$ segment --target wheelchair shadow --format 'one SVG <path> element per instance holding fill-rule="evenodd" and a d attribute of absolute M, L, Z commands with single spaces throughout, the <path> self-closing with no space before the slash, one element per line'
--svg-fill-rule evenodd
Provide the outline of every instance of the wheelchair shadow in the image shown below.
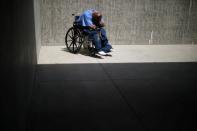
<path fill-rule="evenodd" d="M 60 50 L 65 52 L 72 53 L 70 52 L 69 52 L 67 48 L 65 48 L 67 47 L 63 48 Z"/>
<path fill-rule="evenodd" d="M 94 58 L 101 59 L 105 59 L 103 57 L 96 54 L 91 54 L 89 50 L 87 49 L 81 48 L 79 52 L 77 53 L 76 54 L 80 54 L 86 56 L 88 56 Z M 76 53 L 72 53 L 68 51 L 69 50 L 65 47 L 66 48 L 62 48 L 62 51 L 68 52 L 69 53 L 74 54 Z M 107 55 L 105 56 L 112 56 L 109 54 Z"/>

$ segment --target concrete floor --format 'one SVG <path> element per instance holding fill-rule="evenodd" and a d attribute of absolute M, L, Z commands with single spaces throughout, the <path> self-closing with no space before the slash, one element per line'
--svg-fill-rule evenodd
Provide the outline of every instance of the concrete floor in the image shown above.
<path fill-rule="evenodd" d="M 193 122 L 197 115 L 196 114 L 197 107 L 195 105 L 197 101 L 197 91 L 196 87 L 197 75 L 197 62 L 187 62 L 197 60 L 195 53 L 196 46 L 177 46 L 176 51 L 168 46 L 114 46 L 115 50 L 112 57 L 106 57 L 103 59 L 94 58 L 80 54 L 76 55 L 63 51 L 63 47 L 42 47 L 39 63 L 41 64 L 37 66 L 37 79 L 36 88 L 34 89 L 31 112 L 30 113 L 29 130 L 34 131 L 52 130 L 87 131 L 112 131 L 116 130 L 125 131 L 176 131 L 174 130 L 186 131 L 193 130 L 196 126 Z M 167 62 L 160 62 L 162 61 L 169 61 Z"/>
<path fill-rule="evenodd" d="M 76 54 L 69 53 L 65 47 L 66 46 L 42 46 L 41 49 L 38 64 L 60 64 L 81 63 L 126 63 L 157 62 L 193 62 L 197 61 L 197 45 L 114 45 L 115 52 L 111 53 L 113 57 L 103 57 L 104 59 L 95 58 L 87 56 L 87 52 L 85 50 L 81 50 L 80 53 Z"/>

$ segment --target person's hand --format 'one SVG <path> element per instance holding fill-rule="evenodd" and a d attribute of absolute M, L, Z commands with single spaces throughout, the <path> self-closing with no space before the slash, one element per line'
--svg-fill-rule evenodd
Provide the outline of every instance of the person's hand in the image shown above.
<path fill-rule="evenodd" d="M 89 26 L 93 29 L 96 29 L 96 26 L 94 25 Z"/>
<path fill-rule="evenodd" d="M 100 23 L 100 27 L 104 27 L 105 25 L 105 23 L 101 21 Z"/>

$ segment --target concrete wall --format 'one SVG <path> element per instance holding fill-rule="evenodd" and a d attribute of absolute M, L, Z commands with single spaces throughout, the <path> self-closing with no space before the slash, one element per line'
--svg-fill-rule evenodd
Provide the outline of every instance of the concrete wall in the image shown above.
<path fill-rule="evenodd" d="M 35 26 L 36 40 L 36 44 L 37 58 L 38 59 L 41 46 L 41 27 L 40 12 L 40 0 L 34 0 L 34 12 L 35 22 Z"/>
<path fill-rule="evenodd" d="M 197 44 L 197 1 L 195 0 L 41 0 L 41 4 L 42 32 L 42 45 L 63 45 L 65 33 L 68 28 L 72 26 L 73 19 L 71 15 L 73 13 L 80 13 L 86 9 L 90 8 L 94 8 L 102 12 L 107 25 L 108 36 L 112 44 L 193 44 Z"/>
<path fill-rule="evenodd" d="M 34 85 L 36 61 L 37 61 L 36 56 L 36 44 L 35 37 L 33 0 L 20 0 L 20 2 L 17 0 L 13 0 L 11 1 L 4 1 L 1 8 L 1 16 L 2 20 L 1 29 L 2 34 L 1 37 L 1 60 L 0 58 L 1 64 L 1 85 L 0 92 L 1 98 L 0 96 L 1 102 L 1 126 L 0 131 L 25 131 L 27 119 L 27 115 L 30 102 L 31 98 L 32 89 Z"/>

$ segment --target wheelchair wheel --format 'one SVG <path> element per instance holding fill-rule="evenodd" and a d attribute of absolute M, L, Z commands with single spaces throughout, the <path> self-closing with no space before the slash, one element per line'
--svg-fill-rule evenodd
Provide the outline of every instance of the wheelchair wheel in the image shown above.
<path fill-rule="evenodd" d="M 83 40 L 80 34 L 80 31 L 77 29 L 73 27 L 71 27 L 67 32 L 65 38 L 65 42 L 66 46 L 69 51 L 70 52 L 75 53 L 79 52 L 79 51 L 81 48 Z"/>

